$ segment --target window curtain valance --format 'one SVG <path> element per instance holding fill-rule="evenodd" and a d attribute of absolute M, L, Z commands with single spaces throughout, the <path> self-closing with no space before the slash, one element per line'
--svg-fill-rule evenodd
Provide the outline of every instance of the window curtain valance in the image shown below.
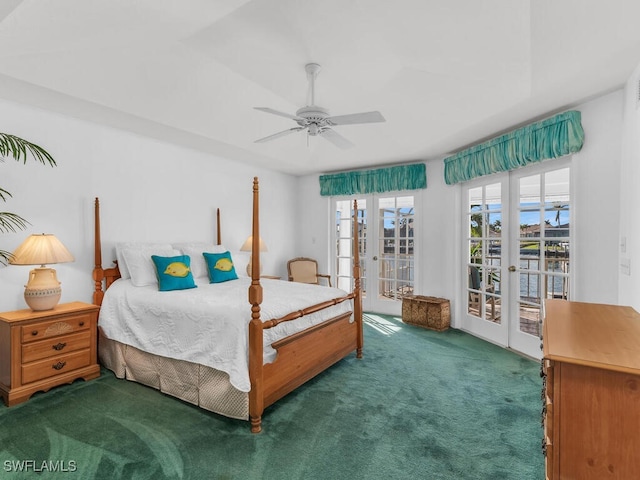
<path fill-rule="evenodd" d="M 380 193 L 391 191 L 412 190 L 426 188 L 426 167 L 424 163 L 370 170 L 344 172 L 333 174 L 321 175 L 319 178 L 321 194 L 323 196 Z"/>
<path fill-rule="evenodd" d="M 484 175 L 510 170 L 547 159 L 555 158 L 579 151 L 582 147 L 584 140 L 584 133 L 581 123 L 581 113 L 577 111 L 568 111 L 550 118 L 526 126 L 460 152 L 444 159 L 445 166 L 444 170 L 445 182 L 449 185 L 469 180 Z"/>

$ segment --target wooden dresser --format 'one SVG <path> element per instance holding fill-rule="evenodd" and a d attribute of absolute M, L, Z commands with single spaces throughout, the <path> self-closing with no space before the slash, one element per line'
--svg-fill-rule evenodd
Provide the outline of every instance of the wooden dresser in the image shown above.
<path fill-rule="evenodd" d="M 29 309 L 0 313 L 0 393 L 6 405 L 11 406 L 25 401 L 36 391 L 46 391 L 55 386 L 71 382 L 79 378 L 87 380 L 98 377 L 101 373 L 97 358 L 97 319 L 99 307 L 80 302 L 57 305 L 53 310 L 35 312 Z"/>
<path fill-rule="evenodd" d="M 544 429 L 543 450 L 546 455 L 546 478 L 552 480 L 566 479 L 585 480 L 619 479 L 623 480 L 640 479 L 640 314 L 630 307 L 551 300 L 545 302 L 546 310 L 543 331 L 543 425 Z"/>

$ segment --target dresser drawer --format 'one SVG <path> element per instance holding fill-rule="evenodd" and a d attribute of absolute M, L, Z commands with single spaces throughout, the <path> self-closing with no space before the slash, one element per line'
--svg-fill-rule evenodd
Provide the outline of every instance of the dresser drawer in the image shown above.
<path fill-rule="evenodd" d="M 30 342 L 22 345 L 22 363 L 24 364 L 50 357 L 56 357 L 60 355 L 90 347 L 91 337 L 90 331 L 88 329 L 80 332 L 68 335 L 47 338 L 47 339 L 35 342 Z"/>
<path fill-rule="evenodd" d="M 33 382 L 51 377 L 90 365 L 91 361 L 90 348 L 66 354 L 52 357 L 22 366 L 22 383 L 24 384 Z"/>
<path fill-rule="evenodd" d="M 67 334 L 83 330 L 88 330 L 91 324 L 91 314 L 87 313 L 79 313 L 72 315 L 67 315 L 62 318 L 55 319 L 41 322 L 33 323 L 21 327 L 21 334 L 22 344 L 60 335 Z"/>

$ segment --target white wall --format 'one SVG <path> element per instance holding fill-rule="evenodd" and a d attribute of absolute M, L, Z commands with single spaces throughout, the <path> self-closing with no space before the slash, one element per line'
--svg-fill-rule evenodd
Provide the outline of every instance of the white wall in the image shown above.
<path fill-rule="evenodd" d="M 585 133 L 585 140 L 582 150 L 574 156 L 572 181 L 574 193 L 575 244 L 571 255 L 576 259 L 571 268 L 575 269 L 573 277 L 574 285 L 572 290 L 573 300 L 589 302 L 617 304 L 618 300 L 618 235 L 620 218 L 617 203 L 620 184 L 620 167 L 623 94 L 620 90 L 581 105 L 575 109 L 582 111 L 582 123 Z"/>
<path fill-rule="evenodd" d="M 319 271 L 323 273 L 335 274 L 334 264 L 329 261 L 330 243 L 330 232 L 328 228 L 331 216 L 330 207 L 330 197 L 320 197 L 319 177 L 315 174 L 298 178 L 296 193 L 296 225 L 295 234 L 296 251 L 294 256 L 303 256 L 317 259 Z"/>
<path fill-rule="evenodd" d="M 22 105 L 0 101 L 0 131 L 20 136 L 41 146 L 54 156 L 58 165 L 52 168 L 30 160 L 24 165 L 8 158 L 1 166 L 0 186 L 13 194 L 1 210 L 18 213 L 32 223 L 28 230 L 0 235 L 0 247 L 11 252 L 31 233 L 55 233 L 76 258 L 75 263 L 55 265 L 63 290 L 61 302 L 77 300 L 91 302 L 93 287 L 93 197 L 100 197 L 102 222 L 103 266 L 109 266 L 114 256 L 113 246 L 116 241 L 215 241 L 215 209 L 220 207 L 222 218 L 222 241 L 230 250 L 237 250 L 251 232 L 252 176 L 260 177 L 261 203 L 261 235 L 270 250 L 262 256 L 265 274 L 285 275 L 286 260 L 294 249 L 295 177 L 232 162 L 203 153 Z M 25 307 L 23 291 L 31 266 L 0 266 L 0 312 Z"/>
<path fill-rule="evenodd" d="M 623 305 L 630 305 L 640 312 L 640 276 L 638 272 L 640 268 L 640 113 L 638 98 L 640 75 L 640 66 L 638 66 L 627 82 L 624 95 L 624 102 L 622 150 L 622 155 L 620 175 L 620 240 L 626 239 L 626 247 L 619 246 L 619 263 L 629 262 L 630 266 L 629 271 L 619 266 L 619 303 Z"/>
<path fill-rule="evenodd" d="M 452 312 L 456 311 L 460 303 L 457 297 L 460 279 L 458 264 L 460 253 L 459 240 L 460 222 L 459 203 L 460 187 L 446 185 L 444 181 L 444 164 L 442 160 L 427 161 L 427 189 L 422 192 L 420 208 L 422 213 L 418 221 L 421 226 L 422 239 L 418 245 L 420 251 L 418 258 L 416 293 L 450 299 Z M 452 325 L 457 326 L 457 316 L 452 313 Z"/>

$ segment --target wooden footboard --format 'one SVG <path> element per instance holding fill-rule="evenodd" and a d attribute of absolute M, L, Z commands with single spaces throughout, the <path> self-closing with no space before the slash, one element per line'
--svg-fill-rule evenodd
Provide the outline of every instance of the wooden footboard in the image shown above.
<path fill-rule="evenodd" d="M 252 318 L 249 331 L 249 374 L 251 382 L 251 390 L 249 396 L 249 404 L 251 427 L 252 432 L 257 433 L 261 431 L 261 418 L 265 407 L 271 404 L 355 350 L 358 358 L 362 357 L 363 339 L 358 234 L 357 233 L 357 202 L 354 201 L 353 229 L 353 267 L 354 291 L 338 301 L 352 299 L 354 322 L 349 322 L 350 314 L 345 314 L 281 340 L 271 345 L 279 352 L 276 360 L 272 364 L 263 365 L 263 330 L 274 326 L 284 321 L 289 321 L 328 307 L 338 302 L 326 302 L 286 316 L 280 319 L 263 322 L 260 318 L 260 304 L 262 300 L 262 288 L 260 284 L 259 245 L 259 191 L 258 178 L 254 177 L 253 194 L 252 258 L 257 260 L 252 262 L 252 284 L 249 290 L 249 300 L 251 304 Z"/>
<path fill-rule="evenodd" d="M 275 361 L 264 366 L 264 382 L 263 387 L 264 407 L 269 406 L 304 383 L 356 350 L 358 346 L 356 341 L 358 325 L 350 320 L 351 314 L 347 313 L 311 328 L 271 344 L 277 352 L 277 357 Z"/>
<path fill-rule="evenodd" d="M 249 326 L 249 377 L 252 385 L 249 394 L 249 417 L 252 433 L 260 432 L 262 416 L 265 408 L 354 351 L 358 359 L 362 357 L 363 335 L 358 236 L 357 231 L 357 203 L 354 201 L 353 232 L 353 269 L 354 291 L 345 296 L 291 313 L 281 318 L 263 322 L 260 317 L 260 306 L 262 302 L 263 292 L 260 282 L 259 215 L 259 190 L 258 177 L 253 179 L 252 260 L 251 283 L 248 292 L 248 299 L 251 306 L 251 320 Z M 263 358 L 264 330 L 349 300 L 353 302 L 353 310 L 271 344 L 277 353 L 275 361 L 265 365 Z M 95 204 L 95 266 L 93 273 L 95 288 L 93 299 L 94 304 L 101 305 L 104 296 L 103 283 L 105 290 L 121 275 L 117 266 L 107 269 L 102 268 L 100 229 L 99 202 L 96 197 Z M 221 244 L 219 209 L 217 215 L 217 243 Z"/>

